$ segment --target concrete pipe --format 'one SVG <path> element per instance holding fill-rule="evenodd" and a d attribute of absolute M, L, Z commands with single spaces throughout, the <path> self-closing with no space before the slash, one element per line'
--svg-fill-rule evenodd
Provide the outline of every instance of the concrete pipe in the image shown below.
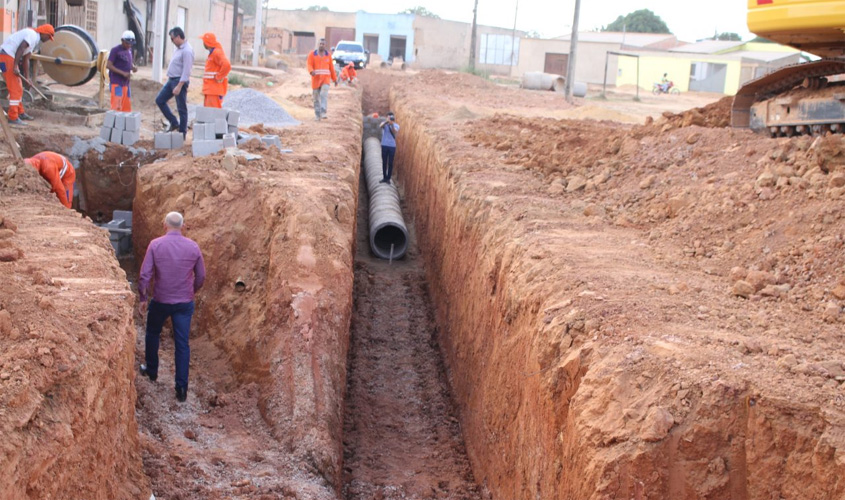
<path fill-rule="evenodd" d="M 565 78 L 559 75 L 537 72 L 527 72 L 523 74 L 522 87 L 526 89 L 539 90 L 552 90 L 556 92 L 564 92 L 565 82 Z"/>
<path fill-rule="evenodd" d="M 364 140 L 364 162 L 365 176 L 369 197 L 369 211 L 370 245 L 373 252 L 377 257 L 384 259 L 394 259 L 403 257 L 406 253 L 409 239 L 408 232 L 402 215 L 398 190 L 392 184 L 379 182 L 383 177 L 381 155 L 381 145 L 379 139 L 371 137 Z"/>
<path fill-rule="evenodd" d="M 576 97 L 585 97 L 587 92 L 587 84 L 584 82 L 579 82 L 575 81 L 573 85 L 572 91 L 572 95 Z"/>

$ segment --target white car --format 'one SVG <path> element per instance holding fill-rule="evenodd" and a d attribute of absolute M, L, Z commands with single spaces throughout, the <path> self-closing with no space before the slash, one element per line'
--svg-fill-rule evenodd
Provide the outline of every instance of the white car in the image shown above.
<path fill-rule="evenodd" d="M 333 59 L 341 69 L 349 63 L 353 63 L 356 69 L 361 69 L 366 66 L 369 52 L 365 51 L 361 43 L 350 41 L 339 41 L 332 54 Z"/>

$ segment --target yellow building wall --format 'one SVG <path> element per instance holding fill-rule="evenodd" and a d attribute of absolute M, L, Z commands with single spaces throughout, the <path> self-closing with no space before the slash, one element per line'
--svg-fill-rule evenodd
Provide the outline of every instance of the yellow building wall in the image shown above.
<path fill-rule="evenodd" d="M 788 46 L 775 43 L 749 42 L 740 47 L 740 50 L 754 51 L 759 52 L 779 52 L 790 53 L 799 52 L 798 50 Z"/>
<path fill-rule="evenodd" d="M 668 78 L 683 92 L 689 91 L 690 75 L 692 62 L 708 62 L 718 64 L 727 64 L 727 71 L 723 93 L 727 95 L 735 95 L 739 88 L 741 65 L 740 61 L 727 61 L 723 59 L 707 57 L 684 58 L 680 57 L 639 56 L 639 82 L 637 78 L 637 58 L 631 57 L 618 56 L 618 66 L 616 82 L 616 86 L 631 85 L 637 85 L 641 88 L 650 91 L 654 82 L 660 82 L 664 73 L 668 73 Z"/>

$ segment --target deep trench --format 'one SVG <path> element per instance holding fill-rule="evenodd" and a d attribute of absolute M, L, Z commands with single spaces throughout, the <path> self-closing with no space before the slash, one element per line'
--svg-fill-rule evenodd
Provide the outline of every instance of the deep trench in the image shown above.
<path fill-rule="evenodd" d="M 345 500 L 426 498 L 479 499 L 484 497 L 475 483 L 464 446 L 461 429 L 451 397 L 444 364 L 440 353 L 437 328 L 423 266 L 413 232 L 413 224 L 408 224 L 410 239 L 409 251 L 404 259 L 391 262 L 374 257 L 369 247 L 368 224 L 368 200 L 363 175 L 359 190 L 354 289 L 354 303 L 347 368 L 347 392 L 344 419 L 344 496 Z"/>

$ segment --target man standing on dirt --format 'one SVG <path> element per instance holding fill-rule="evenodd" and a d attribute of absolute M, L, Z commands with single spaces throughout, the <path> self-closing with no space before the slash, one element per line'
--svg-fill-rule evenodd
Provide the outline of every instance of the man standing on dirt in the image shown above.
<path fill-rule="evenodd" d="M 181 234 L 184 220 L 179 212 L 169 212 L 165 218 L 165 235 L 150 242 L 141 268 L 138 284 L 139 294 L 139 311 L 142 316 L 147 312 L 147 320 L 145 340 L 145 364 L 140 365 L 140 373 L 156 382 L 159 364 L 158 352 L 162 327 L 167 318 L 171 318 L 173 329 L 175 349 L 175 385 L 176 397 L 179 402 L 185 402 L 187 397 L 190 354 L 189 341 L 190 324 L 194 310 L 194 295 L 203 285 L 205 278 L 205 268 L 202 254 L 197 243 Z M 147 294 L 150 283 L 154 279 L 153 297 L 147 307 Z"/>
<path fill-rule="evenodd" d="M 135 44 L 135 35 L 131 30 L 127 30 L 122 34 L 121 43 L 111 49 L 108 59 L 107 66 L 109 73 L 111 98 L 110 103 L 111 110 L 125 112 L 131 112 L 131 101 L 130 80 L 132 71 L 137 73 L 138 69 L 134 62 L 134 58 L 132 48 Z"/>
<path fill-rule="evenodd" d="M 382 149 L 383 171 L 383 179 L 379 182 L 384 183 L 390 183 L 392 174 L 396 149 L 396 133 L 398 133 L 400 127 L 395 121 L 395 117 L 393 113 L 389 111 L 387 120 L 382 122 L 380 126 L 382 129 L 382 138 L 381 143 Z"/>
<path fill-rule="evenodd" d="M 228 87 L 228 81 L 227 77 L 231 69 L 231 63 L 225 55 L 221 44 L 217 41 L 216 36 L 212 33 L 205 33 L 201 38 L 205 47 L 209 52 L 204 71 L 202 92 L 204 96 L 204 107 L 222 108 L 222 103 Z"/>
<path fill-rule="evenodd" d="M 23 67 L 23 79 L 31 82 L 29 71 L 31 53 L 42 43 L 54 38 L 55 31 L 52 25 L 45 24 L 35 28 L 25 28 L 9 36 L 0 47 L 0 71 L 3 75 L 9 94 L 8 120 L 10 124 L 20 126 L 26 125 L 22 120 L 33 120 L 34 118 L 26 113 L 23 106 L 23 87 L 20 68 Z"/>
<path fill-rule="evenodd" d="M 326 49 L 326 44 L 325 39 L 321 38 L 319 42 L 319 48 L 308 55 L 307 62 L 307 67 L 312 79 L 312 85 L 313 101 L 316 120 L 326 119 L 328 93 L 332 80 L 337 86 L 337 77 L 334 65 L 330 54 Z"/>
<path fill-rule="evenodd" d="M 167 81 L 162 88 L 155 101 L 170 125 L 168 131 L 174 131 L 178 129 L 185 137 L 187 133 L 188 116 L 187 105 L 187 98 L 190 74 L 194 59 L 194 51 L 186 40 L 184 31 L 179 27 L 174 27 L 168 32 L 172 43 L 176 46 L 176 50 L 170 61 L 167 72 Z M 179 118 L 178 122 L 169 107 L 168 101 L 175 96 Z"/>
<path fill-rule="evenodd" d="M 52 191 L 66 208 L 71 208 L 73 197 L 75 177 L 75 170 L 72 164 L 65 156 L 52 152 L 46 151 L 37 154 L 31 158 L 25 159 L 25 162 L 37 170 L 40 175 L 51 185 Z"/>

